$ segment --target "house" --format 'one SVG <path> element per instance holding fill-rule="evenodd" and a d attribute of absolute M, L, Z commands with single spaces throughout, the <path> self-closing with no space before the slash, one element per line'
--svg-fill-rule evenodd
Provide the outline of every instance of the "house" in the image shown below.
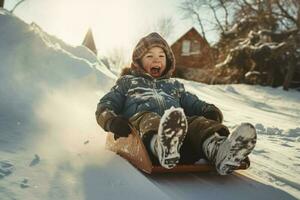
<path fill-rule="evenodd" d="M 89 49 L 97 55 L 97 51 L 93 36 L 91 28 L 89 28 L 82 43 L 82 45 L 86 46 Z"/>
<path fill-rule="evenodd" d="M 182 78 L 199 81 L 192 77 L 186 77 L 190 74 L 195 74 L 195 71 L 200 71 L 197 69 L 202 69 L 211 67 L 215 65 L 213 51 L 206 40 L 202 37 L 194 27 L 193 27 L 189 30 L 176 41 L 171 45 L 174 55 L 176 59 L 176 71 L 175 76 Z"/>

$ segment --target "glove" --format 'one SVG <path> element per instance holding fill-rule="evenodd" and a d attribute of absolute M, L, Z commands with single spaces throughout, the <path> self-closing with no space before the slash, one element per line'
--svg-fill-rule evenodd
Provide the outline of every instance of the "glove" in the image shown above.
<path fill-rule="evenodd" d="M 120 137 L 128 137 L 128 136 L 131 132 L 131 128 L 130 128 L 128 120 L 122 117 L 118 116 L 113 118 L 112 118 L 110 122 L 109 129 L 113 134 L 114 132 L 114 138 L 117 139 Z"/>
<path fill-rule="evenodd" d="M 220 123 L 223 121 L 223 117 L 222 113 L 216 106 L 212 105 L 209 106 L 204 110 L 203 115 L 205 118 L 210 119 L 216 121 Z"/>

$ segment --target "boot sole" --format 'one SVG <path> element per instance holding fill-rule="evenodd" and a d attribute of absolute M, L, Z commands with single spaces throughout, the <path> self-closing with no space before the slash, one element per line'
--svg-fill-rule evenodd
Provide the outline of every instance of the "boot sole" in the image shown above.
<path fill-rule="evenodd" d="M 219 165 L 216 166 L 218 172 L 222 175 L 224 175 L 232 173 L 236 168 L 240 166 L 241 162 L 251 153 L 255 146 L 256 142 L 257 136 L 255 128 L 251 124 L 247 123 L 243 123 L 231 134 L 225 142 L 229 143 L 228 148 L 227 147 L 224 151 L 226 155 Z M 225 152 L 226 150 L 227 149 L 227 152 Z"/>
<path fill-rule="evenodd" d="M 188 127 L 186 118 L 184 113 L 181 108 L 174 108 L 166 111 L 161 120 L 158 131 L 158 138 L 157 136 L 158 147 L 157 151 L 159 160 L 161 165 L 165 168 L 169 169 L 175 167 L 179 161 L 180 155 L 179 151 L 182 145 L 184 140 L 187 133 L 187 127 Z"/>

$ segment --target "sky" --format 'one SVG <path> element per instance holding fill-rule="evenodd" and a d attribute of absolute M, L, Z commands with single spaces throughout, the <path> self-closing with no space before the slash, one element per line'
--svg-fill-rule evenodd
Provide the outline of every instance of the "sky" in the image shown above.
<path fill-rule="evenodd" d="M 45 31 L 62 39 L 66 42 L 75 46 L 81 44 L 89 27 L 91 27 L 98 52 L 98 55 L 104 55 L 116 49 L 121 49 L 131 52 L 133 48 L 139 39 L 148 33 L 154 31 L 151 27 L 160 19 L 164 17 L 172 17 L 174 24 L 174 31 L 168 40 L 169 44 L 175 41 L 193 26 L 200 31 L 195 23 L 191 20 L 184 19 L 178 8 L 182 0 L 92 0 L 78 1 L 80 0 L 25 0 L 13 13 L 28 23 L 34 22 L 44 29 Z M 9 10 L 20 0 L 5 0 L 4 7 Z M 213 40 L 214 35 L 210 34 L 207 40 Z"/>

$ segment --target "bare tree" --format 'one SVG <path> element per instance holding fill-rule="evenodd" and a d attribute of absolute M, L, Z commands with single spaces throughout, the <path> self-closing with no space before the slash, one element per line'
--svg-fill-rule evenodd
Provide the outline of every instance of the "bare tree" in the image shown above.
<path fill-rule="evenodd" d="M 25 1 L 27 0 L 20 0 L 19 2 L 15 4 L 15 5 L 10 12 L 13 13 L 18 6 Z"/>
<path fill-rule="evenodd" d="M 228 4 L 232 3 L 229 1 L 231 0 L 218 0 L 220 6 L 223 10 L 225 14 L 225 29 L 227 30 L 229 26 L 229 17 Z"/>
<path fill-rule="evenodd" d="M 165 38 L 169 38 L 172 34 L 174 30 L 174 24 L 173 19 L 172 17 L 168 17 L 164 16 L 164 17 L 159 18 L 157 22 L 154 26 L 155 26 L 155 28 L 160 35 L 161 33 L 161 36 Z"/>
<path fill-rule="evenodd" d="M 272 30 L 278 30 L 278 28 L 287 30 L 295 26 L 300 27 L 300 22 L 299 18 L 300 14 L 300 1 L 298 0 L 259 0 L 189 0 L 183 0 L 179 7 L 179 8 L 183 13 L 185 18 L 190 18 L 196 20 L 201 28 L 201 32 L 204 38 L 208 30 L 205 23 L 215 26 L 215 30 L 219 32 L 224 36 L 228 30 L 237 23 L 246 18 L 250 19 L 250 18 L 254 19 L 261 28 Z M 211 16 L 201 14 L 205 11 L 207 12 L 208 8 L 211 12 Z"/>
<path fill-rule="evenodd" d="M 269 26 L 269 28 L 278 29 L 282 29 L 283 26 L 286 30 L 296 26 L 299 27 L 298 22 L 299 24 L 297 13 L 300 7 L 300 0 L 281 0 L 259 1 L 235 0 L 237 6 L 234 10 L 235 14 L 235 21 L 239 21 L 242 17 L 247 16 L 256 17 L 259 24 Z M 268 27 L 263 27 L 266 28 Z"/>
<path fill-rule="evenodd" d="M 200 12 L 199 12 L 202 5 L 202 4 L 199 3 L 199 1 L 189 0 L 184 0 L 179 7 L 179 8 L 182 12 L 185 18 L 189 18 L 196 19 L 200 27 L 202 36 L 206 41 L 206 31 L 203 24 L 203 19 L 200 15 Z"/>
<path fill-rule="evenodd" d="M 182 10 L 186 18 L 196 19 L 201 28 L 203 37 L 208 30 L 205 24 L 210 20 L 214 21 L 208 25 L 214 25 L 221 35 L 215 46 L 218 50 L 218 59 L 214 74 L 211 75 L 215 83 L 223 83 L 242 82 L 255 80 L 261 84 L 276 86 L 283 85 L 286 90 L 290 85 L 300 84 L 300 54 L 298 50 L 300 47 L 300 0 L 182 0 L 180 9 Z M 209 9 L 211 15 L 206 14 Z M 251 75 L 256 76 L 250 79 Z"/>
<path fill-rule="evenodd" d="M 231 9 L 233 3 L 231 2 L 234 0 L 184 0 L 179 7 L 179 8 L 183 13 L 185 18 L 189 18 L 196 19 L 201 29 L 202 37 L 203 35 L 204 39 L 206 34 L 208 31 L 207 27 L 205 30 L 204 26 L 205 27 L 204 23 L 207 23 L 216 27 L 213 30 L 221 32 L 223 34 L 226 32 L 229 27 L 229 9 Z M 201 13 L 209 11 L 211 15 L 203 14 Z"/>
<path fill-rule="evenodd" d="M 217 22 L 218 27 L 221 31 L 223 34 L 225 31 L 225 30 L 222 24 L 221 23 L 221 22 L 217 13 L 218 9 L 218 6 L 213 4 L 212 1 L 205 2 L 205 4 L 210 8 L 212 12 L 216 22 Z"/>
<path fill-rule="evenodd" d="M 173 32 L 174 32 L 174 21 L 172 17 L 166 16 L 161 16 L 149 26 L 145 27 L 145 29 L 143 32 L 144 35 L 148 34 L 149 32 L 153 32 L 153 31 L 157 32 L 163 37 L 166 39 L 170 38 L 171 37 Z"/>
<path fill-rule="evenodd" d="M 276 15 L 276 17 L 282 20 L 285 19 L 285 21 L 289 21 L 287 22 L 293 26 L 294 25 L 295 25 L 299 28 L 300 28 L 299 24 L 300 6 L 300 2 L 298 1 L 291 0 L 287 1 L 279 0 L 274 0 L 274 3 L 277 8 L 277 10 L 280 12 L 273 11 L 272 14 Z"/>
<path fill-rule="evenodd" d="M 127 59 L 126 53 L 126 49 L 122 47 L 117 47 L 113 49 L 112 49 L 108 54 L 105 59 L 106 59 L 109 65 L 109 68 L 113 69 L 114 68 L 116 70 L 120 70 L 130 62 Z"/>

